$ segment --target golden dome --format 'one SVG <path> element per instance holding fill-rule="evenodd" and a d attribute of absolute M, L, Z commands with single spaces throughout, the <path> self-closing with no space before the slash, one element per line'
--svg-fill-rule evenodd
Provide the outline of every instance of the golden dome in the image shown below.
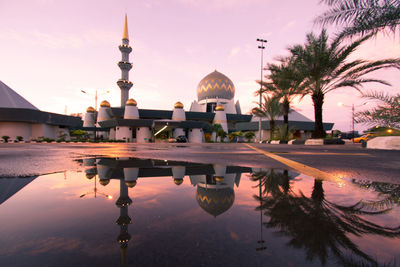
<path fill-rule="evenodd" d="M 130 187 L 131 188 L 132 188 L 138 183 L 135 181 L 125 181 L 126 186 Z"/>
<path fill-rule="evenodd" d="M 109 185 L 110 180 L 108 179 L 100 179 L 99 182 L 101 185 L 106 186 L 108 183 Z"/>
<path fill-rule="evenodd" d="M 215 110 L 218 111 L 224 111 L 224 106 L 220 104 L 221 105 L 216 106 Z"/>
<path fill-rule="evenodd" d="M 216 183 L 217 182 L 223 182 L 224 180 L 224 176 L 215 176 Z"/>
<path fill-rule="evenodd" d="M 177 185 L 181 185 L 183 183 L 183 179 L 174 179 L 174 183 Z"/>
<path fill-rule="evenodd" d="M 94 113 L 95 111 L 95 109 L 94 108 L 90 106 L 90 107 L 87 108 L 86 112 L 89 113 L 89 112 Z"/>
<path fill-rule="evenodd" d="M 179 109 L 183 109 L 184 107 L 184 106 L 181 102 L 177 102 L 174 104 L 174 108 Z"/>
<path fill-rule="evenodd" d="M 126 103 L 127 106 L 137 106 L 137 102 L 133 99 L 128 99 Z"/>
<path fill-rule="evenodd" d="M 100 103 L 100 107 L 110 107 L 110 103 L 107 101 L 105 100 Z"/>
<path fill-rule="evenodd" d="M 93 179 L 91 178 L 95 177 L 96 174 L 92 173 L 87 173 L 86 176 L 87 179 Z"/>

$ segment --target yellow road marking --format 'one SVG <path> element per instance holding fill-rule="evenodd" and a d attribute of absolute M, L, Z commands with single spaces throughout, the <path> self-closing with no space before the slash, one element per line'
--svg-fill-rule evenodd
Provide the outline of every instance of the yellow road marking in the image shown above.
<path fill-rule="evenodd" d="M 278 152 L 270 152 L 268 153 L 275 154 L 279 154 L 298 155 L 336 155 L 347 156 L 345 155 L 352 156 L 370 156 L 369 154 L 363 153 L 345 153 L 325 152 L 280 152 L 276 151 Z M 254 151 L 256 152 L 243 151 L 239 152 L 235 151 L 236 152 L 228 151 L 209 151 L 211 152 L 204 151 L 198 152 L 195 153 L 198 154 L 233 154 L 231 153 L 238 154 L 259 154 L 263 152 Z"/>
<path fill-rule="evenodd" d="M 319 180 L 327 180 L 332 181 L 337 183 L 341 182 L 345 182 L 343 180 L 335 176 L 317 169 L 297 162 L 289 159 L 284 158 L 275 154 L 261 150 L 250 145 L 246 144 L 247 146 L 260 153 L 264 154 L 264 155 L 284 164 L 304 174 Z"/>

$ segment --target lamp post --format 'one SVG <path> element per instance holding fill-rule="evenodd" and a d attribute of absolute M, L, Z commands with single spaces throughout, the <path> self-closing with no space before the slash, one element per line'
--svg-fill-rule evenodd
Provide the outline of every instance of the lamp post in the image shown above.
<path fill-rule="evenodd" d="M 343 104 L 345 103 L 339 102 L 338 105 L 340 107 L 347 107 L 351 108 L 352 112 L 352 133 L 353 137 L 352 140 L 354 144 L 355 130 L 355 107 L 360 107 L 367 104 L 369 102 L 366 102 L 360 105 L 355 106 L 354 103 L 350 106 L 348 105 Z"/>
<path fill-rule="evenodd" d="M 267 40 L 262 39 L 258 38 L 257 41 L 261 43 L 260 44 L 258 47 L 261 51 L 261 77 L 260 82 L 259 101 L 259 105 L 260 111 L 262 108 L 262 90 L 263 72 L 263 52 L 265 48 L 264 44 L 267 43 Z M 259 142 L 263 141 L 262 140 L 262 136 L 261 123 L 262 121 L 260 116 L 259 119 L 259 123 L 258 127 L 259 133 Z"/>
<path fill-rule="evenodd" d="M 98 94 L 98 90 L 96 89 L 94 97 L 95 97 L 95 110 L 97 111 Z M 92 95 L 87 92 L 83 90 L 80 91 L 83 93 L 88 95 Z M 111 91 L 107 91 L 104 93 L 103 93 L 99 95 L 104 95 L 110 92 Z"/>

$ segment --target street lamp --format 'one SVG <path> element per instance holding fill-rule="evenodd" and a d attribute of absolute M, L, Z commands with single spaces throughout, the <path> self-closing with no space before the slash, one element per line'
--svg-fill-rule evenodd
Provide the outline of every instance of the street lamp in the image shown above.
<path fill-rule="evenodd" d="M 85 197 L 83 196 L 87 196 L 93 194 L 94 194 L 94 197 L 97 198 L 97 194 L 103 195 L 104 196 L 108 199 L 111 200 L 113 198 L 112 195 L 105 194 L 101 192 L 100 193 L 98 189 L 97 188 L 97 179 L 95 178 L 97 178 L 95 175 L 94 183 L 94 187 L 93 191 L 85 193 L 79 196 L 81 198 Z"/>
<path fill-rule="evenodd" d="M 94 97 L 95 95 L 95 110 L 97 111 L 98 94 L 98 90 L 96 89 L 95 93 Z M 83 93 L 88 95 L 92 95 L 91 94 L 83 90 L 80 91 Z M 102 95 L 109 93 L 111 91 L 106 91 L 105 93 L 99 94 Z"/>
<path fill-rule="evenodd" d="M 345 103 L 339 102 L 338 101 L 338 106 L 341 107 L 351 107 L 352 113 L 352 133 L 353 137 L 352 139 L 354 144 L 355 130 L 355 107 L 360 107 L 367 104 L 369 102 L 366 102 L 360 105 L 355 106 L 353 103 L 351 106 L 347 105 L 343 104 Z"/>
<path fill-rule="evenodd" d="M 263 52 L 265 48 L 264 44 L 267 43 L 267 40 L 262 39 L 258 38 L 256 42 L 260 42 L 260 44 L 258 47 L 261 51 L 261 77 L 260 82 L 259 101 L 259 105 L 260 111 L 262 108 L 262 90 L 263 72 Z M 261 116 L 259 118 L 259 123 L 258 127 L 259 133 L 259 142 L 263 141 L 262 140 L 262 139 L 261 121 L 262 123 Z"/>

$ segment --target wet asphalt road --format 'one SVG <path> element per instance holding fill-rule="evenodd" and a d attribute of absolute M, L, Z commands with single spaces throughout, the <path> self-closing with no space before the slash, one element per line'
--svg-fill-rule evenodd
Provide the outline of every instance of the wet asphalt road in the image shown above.
<path fill-rule="evenodd" d="M 284 164 L 256 151 L 245 144 L 153 144 L 53 144 L 0 144 L 0 177 L 30 176 L 70 170 L 79 171 L 83 169 L 74 159 L 93 156 L 150 158 L 196 162 L 201 163 L 216 163 L 226 165 L 234 165 L 263 168 L 292 169 Z M 356 144 L 318 146 L 290 145 L 250 144 L 259 149 L 328 173 L 341 178 L 350 178 L 393 183 L 400 183 L 400 151 L 366 149 Z"/>

